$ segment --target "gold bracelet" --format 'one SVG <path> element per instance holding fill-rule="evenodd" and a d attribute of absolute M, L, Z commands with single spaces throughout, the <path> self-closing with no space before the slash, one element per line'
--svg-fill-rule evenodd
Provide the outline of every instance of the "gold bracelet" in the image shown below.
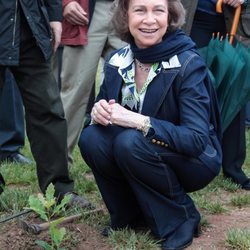
<path fill-rule="evenodd" d="M 150 117 L 146 117 L 143 121 L 142 125 L 137 129 L 141 131 L 142 131 L 144 137 L 146 137 L 148 133 L 150 128 L 152 127 L 150 119 Z"/>

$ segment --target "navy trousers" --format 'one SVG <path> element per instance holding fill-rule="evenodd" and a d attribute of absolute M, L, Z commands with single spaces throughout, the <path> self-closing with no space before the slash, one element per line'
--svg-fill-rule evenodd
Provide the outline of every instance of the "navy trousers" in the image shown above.
<path fill-rule="evenodd" d="M 134 224 L 135 221 L 142 217 L 155 235 L 161 238 L 165 238 L 173 232 L 183 223 L 195 214 L 199 216 L 192 200 L 185 190 L 193 191 L 201 188 L 208 184 L 214 177 L 208 168 L 202 164 L 199 160 L 177 154 L 163 147 L 153 144 L 138 131 L 134 129 L 126 129 L 115 126 L 104 127 L 100 125 L 91 125 L 82 131 L 79 142 L 81 153 L 87 164 L 91 167 L 102 196 L 111 216 L 111 224 L 113 228 L 120 228 Z"/>
<path fill-rule="evenodd" d="M 3 156 L 9 155 L 13 153 L 18 152 L 20 148 L 24 146 L 25 137 L 24 130 L 24 118 L 23 105 L 19 90 L 13 77 L 10 71 L 6 70 L 5 75 L 5 82 L 2 88 L 0 88 L 0 159 L 2 155 Z"/>

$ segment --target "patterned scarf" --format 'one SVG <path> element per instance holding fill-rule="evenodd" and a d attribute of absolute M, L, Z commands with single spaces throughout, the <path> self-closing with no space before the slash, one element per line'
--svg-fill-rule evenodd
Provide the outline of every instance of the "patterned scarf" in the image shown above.
<path fill-rule="evenodd" d="M 130 39 L 130 43 L 131 49 L 136 59 L 137 59 L 142 63 L 153 63 L 158 62 L 167 61 L 172 57 L 181 53 L 187 50 L 193 49 L 197 47 L 196 46 L 194 42 L 187 36 L 186 36 L 184 32 L 180 30 L 176 30 L 178 31 L 167 33 L 163 38 L 162 42 L 159 43 L 150 47 L 141 49 L 137 47 L 135 43 L 133 38 Z"/>

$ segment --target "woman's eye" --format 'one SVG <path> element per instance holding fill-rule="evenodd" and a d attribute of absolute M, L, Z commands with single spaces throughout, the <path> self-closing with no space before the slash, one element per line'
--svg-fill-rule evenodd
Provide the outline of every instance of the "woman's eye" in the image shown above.
<path fill-rule="evenodd" d="M 164 13 L 166 11 L 163 9 L 157 9 L 154 11 Z"/>
<path fill-rule="evenodd" d="M 143 12 L 143 9 L 135 9 L 135 12 Z"/>

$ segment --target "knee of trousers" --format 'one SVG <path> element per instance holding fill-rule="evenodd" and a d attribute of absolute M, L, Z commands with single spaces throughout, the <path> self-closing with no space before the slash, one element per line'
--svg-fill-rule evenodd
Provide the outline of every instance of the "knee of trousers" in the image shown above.
<path fill-rule="evenodd" d="M 114 157 L 116 161 L 120 166 L 123 165 L 134 167 L 139 160 L 140 163 L 141 159 L 145 158 L 145 154 L 147 154 L 146 150 L 147 146 L 145 144 L 145 139 L 141 133 L 141 132 L 134 129 L 127 129 L 125 130 L 115 137 L 113 144 L 113 149 Z"/>
<path fill-rule="evenodd" d="M 91 125 L 83 129 L 81 133 L 78 144 L 81 154 L 83 158 L 90 167 L 91 167 L 92 163 L 104 165 L 104 162 L 101 161 L 107 161 L 107 157 L 112 159 L 112 144 L 111 139 L 106 132 L 105 128 L 93 125 L 94 126 Z"/>
<path fill-rule="evenodd" d="M 81 155 L 82 155 L 84 159 L 86 155 L 94 153 L 96 148 L 96 144 L 98 141 L 97 142 L 98 133 L 95 129 L 94 126 L 88 126 L 88 127 L 82 130 L 79 138 L 78 145 L 80 149 Z"/>

